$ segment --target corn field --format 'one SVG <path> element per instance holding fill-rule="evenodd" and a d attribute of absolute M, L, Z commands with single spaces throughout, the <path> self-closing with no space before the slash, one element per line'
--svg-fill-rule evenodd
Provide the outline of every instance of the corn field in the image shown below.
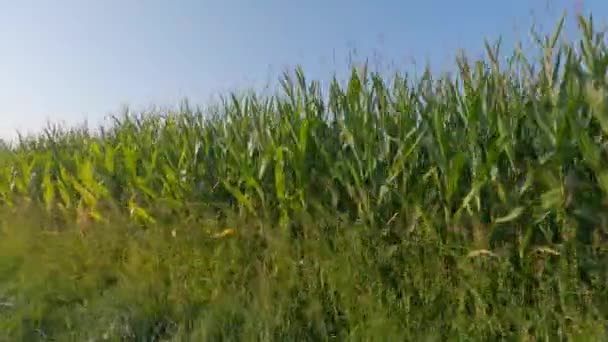
<path fill-rule="evenodd" d="M 57 264 L 72 265 L 67 249 L 94 263 L 66 272 L 66 282 L 78 282 L 68 275 L 105 270 L 115 282 L 133 285 L 139 281 L 155 296 L 153 308 L 120 324 L 136 330 L 108 333 L 110 324 L 95 320 L 108 334 L 130 340 L 233 340 L 314 340 L 403 339 L 412 340 L 491 339 L 518 336 L 524 340 L 605 338 L 608 309 L 606 254 L 608 247 L 608 50 L 604 34 L 594 29 L 592 19 L 579 18 L 579 41 L 560 41 L 563 18 L 553 34 L 537 37 L 538 57 L 532 60 L 516 48 L 505 60 L 504 46 L 487 42 L 485 59 L 457 58 L 457 73 L 435 77 L 429 69 L 418 80 L 397 72 L 390 79 L 365 68 L 354 68 L 345 85 L 335 80 L 324 89 L 320 82 L 308 80 L 301 68 L 282 76 L 277 96 L 229 95 L 217 106 L 201 109 L 184 104 L 179 110 L 117 115 L 112 126 L 94 132 L 87 129 L 51 126 L 38 136 L 21 137 L 17 144 L 0 146 L 0 218 L 9 242 L 49 250 Z M 24 309 L 0 309 L 0 330 L 10 331 L 5 340 L 32 339 L 32 331 L 51 331 L 67 340 L 76 337 L 64 331 L 78 329 L 58 318 L 51 324 L 46 319 L 71 312 L 74 320 L 83 315 L 74 305 L 59 314 L 56 304 L 40 307 L 29 303 L 47 285 L 42 280 L 28 292 L 10 282 L 20 271 L 10 263 L 20 253 L 35 253 L 31 247 L 8 248 L 0 265 L 0 298 L 11 298 Z M 104 243 L 130 255 L 116 259 L 95 254 Z M 32 213 L 40 219 L 28 233 L 17 233 L 20 220 Z M 83 287 L 97 288 L 102 275 L 91 275 L 71 296 L 97 298 L 79 293 Z M 170 296 L 185 278 L 198 280 L 177 299 Z M 221 297 L 219 313 L 204 315 L 205 308 Z M 43 256 L 27 257 L 44 264 Z M 200 311 L 187 311 L 195 302 Z"/>

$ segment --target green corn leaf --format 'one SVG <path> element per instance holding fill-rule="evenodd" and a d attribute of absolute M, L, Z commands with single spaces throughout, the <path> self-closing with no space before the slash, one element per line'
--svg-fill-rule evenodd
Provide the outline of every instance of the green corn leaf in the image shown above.
<path fill-rule="evenodd" d="M 225 181 L 221 181 L 225 189 L 242 205 L 248 210 L 250 214 L 255 215 L 256 215 L 256 213 L 252 204 L 250 200 L 238 189 L 229 184 Z"/>
<path fill-rule="evenodd" d="M 506 215 L 495 219 L 494 222 L 498 224 L 507 223 L 515 220 L 520 217 L 523 213 L 525 208 L 521 207 L 516 207 L 510 212 Z"/>

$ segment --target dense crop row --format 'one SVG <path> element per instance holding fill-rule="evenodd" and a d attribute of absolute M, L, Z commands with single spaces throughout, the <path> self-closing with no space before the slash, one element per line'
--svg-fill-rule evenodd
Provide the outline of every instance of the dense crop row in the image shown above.
<path fill-rule="evenodd" d="M 253 216 L 280 220 L 285 226 L 294 213 L 326 211 L 345 213 L 370 225 L 386 229 L 394 221 L 427 222 L 443 238 L 450 234 L 468 235 L 479 229 L 491 237 L 503 226 L 526 239 L 517 243 L 522 252 L 532 243 L 549 245 L 569 240 L 576 233 L 587 234 L 589 229 L 602 228 L 604 200 L 608 185 L 605 149 L 608 120 L 606 106 L 606 69 L 608 62 L 604 38 L 583 22 L 581 45 L 558 44 L 558 34 L 542 42 L 541 59 L 532 65 L 518 52 L 503 64 L 498 47 L 487 46 L 488 61 L 469 62 L 466 58 L 459 59 L 459 75 L 433 80 L 428 72 L 413 86 L 406 77 L 397 77 L 390 83 L 368 71 L 355 70 L 345 88 L 332 82 L 327 96 L 322 96 L 318 82 L 307 82 L 300 69 L 294 79 L 285 75 L 282 95 L 263 99 L 255 96 L 231 97 L 221 106 L 204 114 L 184 108 L 181 112 L 119 117 L 114 126 L 96 135 L 83 130 L 48 129 L 44 135 L 22 141 L 10 155 L 4 156 L 0 169 L 0 199 L 4 205 L 12 205 L 26 199 L 67 215 L 78 213 L 99 221 L 110 207 L 128 212 L 136 219 L 149 223 L 168 215 L 196 213 L 196 208 L 219 209 L 238 207 Z"/>

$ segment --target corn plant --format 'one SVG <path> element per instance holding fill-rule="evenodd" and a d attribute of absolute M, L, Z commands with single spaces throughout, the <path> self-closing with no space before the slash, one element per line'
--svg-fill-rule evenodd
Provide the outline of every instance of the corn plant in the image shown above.
<path fill-rule="evenodd" d="M 276 222 L 278 227 L 290 228 L 293 217 L 302 214 L 337 213 L 388 235 L 396 222 L 410 222 L 413 229 L 424 229 L 440 241 L 456 238 L 486 249 L 508 246 L 520 259 L 534 246 L 561 246 L 570 240 L 599 241 L 608 223 L 605 213 L 608 176 L 606 169 L 607 97 L 606 72 L 608 57 L 604 34 L 594 29 L 592 18 L 580 20 L 581 39 L 575 43 L 559 42 L 563 18 L 552 35 L 537 36 L 539 58 L 532 60 L 516 49 L 504 63 L 502 44 L 486 43 L 486 59 L 473 61 L 464 54 L 457 59 L 457 73 L 436 77 L 428 68 L 418 81 L 398 73 L 391 80 L 364 67 L 354 68 L 345 86 L 336 79 L 324 90 L 319 82 L 307 80 L 301 68 L 280 78 L 281 90 L 274 96 L 261 97 L 253 93 L 227 96 L 219 105 L 204 110 L 191 108 L 186 102 L 178 111 L 155 111 L 139 115 L 128 112 L 114 118 L 113 126 L 94 132 L 84 128 L 63 129 L 52 125 L 41 135 L 21 138 L 15 146 L 2 145 L 0 152 L 0 201 L 4 207 L 26 202 L 65 216 L 83 215 L 90 220 L 103 221 L 108 210 L 123 211 L 142 225 L 234 209 L 247 217 Z"/>

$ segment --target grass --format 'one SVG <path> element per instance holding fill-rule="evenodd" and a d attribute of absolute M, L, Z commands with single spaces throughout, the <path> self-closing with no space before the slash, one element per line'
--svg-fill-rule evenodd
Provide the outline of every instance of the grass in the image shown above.
<path fill-rule="evenodd" d="M 607 335 L 608 160 L 606 145 L 608 133 L 608 51 L 603 34 L 595 31 L 591 19 L 580 18 L 580 41 L 559 41 L 562 20 L 555 33 L 539 40 L 539 59 L 531 63 L 516 49 L 507 63 L 501 63 L 499 45 L 486 44 L 488 58 L 478 61 L 458 58 L 458 74 L 435 79 L 428 70 L 419 81 L 397 73 L 391 80 L 364 69 L 354 69 L 346 86 L 334 81 L 326 92 L 299 69 L 281 78 L 282 92 L 274 96 L 230 96 L 219 106 L 201 110 L 184 105 L 179 111 L 118 116 L 113 126 L 100 132 L 52 127 L 40 135 L 22 138 L 18 144 L 0 149 L 0 340 L 124 340 L 135 341 L 282 340 L 603 340 Z"/>

